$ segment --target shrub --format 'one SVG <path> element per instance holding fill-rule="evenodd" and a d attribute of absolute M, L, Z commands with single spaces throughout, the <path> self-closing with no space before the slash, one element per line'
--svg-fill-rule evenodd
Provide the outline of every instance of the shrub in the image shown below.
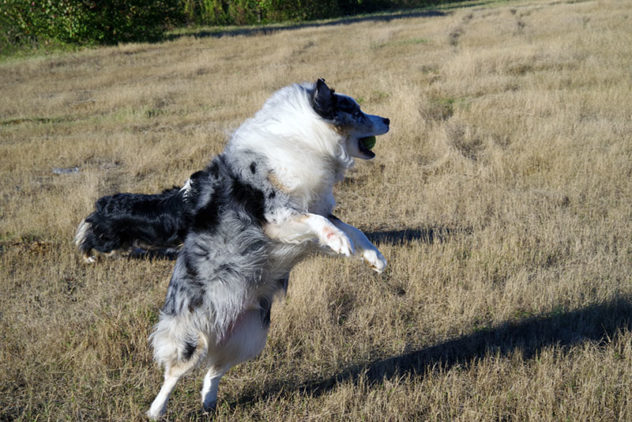
<path fill-rule="evenodd" d="M 186 18 L 189 23 L 200 24 L 209 24 L 224 25 L 229 23 L 229 19 L 228 10 L 229 2 L 220 0 L 183 0 L 183 11 Z"/>
<path fill-rule="evenodd" d="M 64 43 L 89 44 L 111 44 L 124 41 L 143 41 L 159 39 L 166 28 L 182 22 L 181 0 L 110 0 L 106 2 L 95 0 L 41 0 L 37 1 L 17 0 L 0 0 L 2 5 L 0 16 L 0 30 L 4 35 L 3 43 L 17 45 L 55 40 Z"/>
<path fill-rule="evenodd" d="M 54 41 L 69 44 L 114 44 L 119 42 L 159 40 L 167 28 L 184 23 L 208 25 L 239 25 L 285 21 L 301 21 L 335 17 L 343 15 L 371 12 L 391 8 L 417 7 L 443 1 L 439 0 L 107 0 L 0 0 L 0 50 L 27 44 L 47 43 Z"/>
<path fill-rule="evenodd" d="M 67 0 L 26 1 L 22 0 L 2 0 L 2 12 L 0 16 L 0 29 L 5 37 L 5 41 L 14 44 L 30 43 L 42 40 L 55 39 L 62 41 L 80 38 L 86 30 L 85 25 L 86 21 L 85 10 L 81 4 Z"/>
<path fill-rule="evenodd" d="M 265 15 L 268 21 L 283 21 L 287 20 L 298 21 L 309 20 L 333 17 L 341 15 L 337 0 L 263 0 L 262 3 Z"/>
<path fill-rule="evenodd" d="M 93 0 L 93 1 L 83 3 L 89 17 L 88 25 L 90 29 L 89 39 L 108 44 L 130 41 L 152 41 L 160 39 L 163 33 L 167 28 L 181 23 L 182 17 L 181 0 L 110 0 L 106 2 Z"/>

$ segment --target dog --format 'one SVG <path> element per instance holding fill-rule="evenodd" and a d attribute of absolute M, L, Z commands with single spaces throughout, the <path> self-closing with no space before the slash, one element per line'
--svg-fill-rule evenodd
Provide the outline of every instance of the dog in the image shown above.
<path fill-rule="evenodd" d="M 232 366 L 257 356 L 265 345 L 269 327 L 272 299 L 287 288 L 289 273 L 293 266 L 312 252 L 322 250 L 339 255 L 360 257 L 379 273 L 387 266 L 385 258 L 360 230 L 343 222 L 332 214 L 335 205 L 333 187 L 357 159 L 370 160 L 376 156 L 371 150 L 376 136 L 389 132 L 389 119 L 364 113 L 353 98 L 333 92 L 322 78 L 314 83 L 295 84 L 281 89 L 272 95 L 255 115 L 243 123 L 233 134 L 223 152 L 212 160 L 196 179 L 197 190 L 192 198 L 189 227 L 175 264 L 159 319 L 150 336 L 155 360 L 164 367 L 164 382 L 146 415 L 153 420 L 164 415 L 170 394 L 181 377 L 199 365 L 207 369 L 201 393 L 203 409 L 210 411 L 216 406 L 219 380 Z"/>
<path fill-rule="evenodd" d="M 114 195 L 102 197 L 96 201 L 94 211 L 79 224 L 75 237 L 75 243 L 81 254 L 85 263 L 94 263 L 99 255 L 107 256 L 133 254 L 145 256 L 152 252 L 159 256 L 169 257 L 174 255 L 181 246 L 191 221 L 193 208 L 193 198 L 197 197 L 199 188 L 198 180 L 205 176 L 202 170 L 191 175 L 183 187 L 174 187 L 157 194 L 118 193 Z"/>

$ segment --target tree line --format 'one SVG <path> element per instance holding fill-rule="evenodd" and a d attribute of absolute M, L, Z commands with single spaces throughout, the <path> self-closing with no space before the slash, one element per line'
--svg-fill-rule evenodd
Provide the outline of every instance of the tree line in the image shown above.
<path fill-rule="evenodd" d="M 29 44 L 56 43 L 85 45 L 100 44 L 115 44 L 121 42 L 159 40 L 169 28 L 189 25 L 246 25 L 290 21 L 305 21 L 392 9 L 400 9 L 426 6 L 447 0 L 106 0 L 0 0 L 0 48 L 15 47 Z"/>

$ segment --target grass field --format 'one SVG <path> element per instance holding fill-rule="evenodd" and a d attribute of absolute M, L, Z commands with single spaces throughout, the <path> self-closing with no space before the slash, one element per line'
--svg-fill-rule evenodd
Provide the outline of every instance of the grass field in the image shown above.
<path fill-rule="evenodd" d="M 358 262 L 315 256 L 292 271 L 288 296 L 274 303 L 269 341 L 260 358 L 231 369 L 221 383 L 216 420 L 261 420 L 632 421 L 632 2 L 609 0 L 577 2 L 528 0 L 409 15 L 233 36 L 181 37 L 165 43 L 126 45 L 4 61 L 0 70 L 0 420 L 140 421 L 160 386 L 162 373 L 153 363 L 147 337 L 162 305 L 173 262 L 118 259 L 85 266 L 71 244 L 75 228 L 99 196 L 120 191 L 153 192 L 181 183 L 221 150 L 231 130 L 254 113 L 274 90 L 291 83 L 325 77 L 338 91 L 358 97 L 366 111 L 391 117 L 391 133 L 378 139 L 375 161 L 359 163 L 337 190 L 338 216 L 368 233 L 390 262 L 386 272 L 378 276 Z M 198 396 L 203 373 L 198 372 L 178 384 L 167 413 L 168 420 L 204 420 Z"/>

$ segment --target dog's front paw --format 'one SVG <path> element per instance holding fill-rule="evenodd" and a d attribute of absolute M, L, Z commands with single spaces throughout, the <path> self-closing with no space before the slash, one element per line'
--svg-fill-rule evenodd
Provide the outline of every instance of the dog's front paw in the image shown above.
<path fill-rule="evenodd" d="M 353 247 L 349 238 L 341 231 L 333 227 L 324 227 L 321 237 L 321 242 L 330 248 L 338 254 L 341 254 L 348 257 L 353 255 L 354 251 Z"/>
<path fill-rule="evenodd" d="M 385 268 L 387 264 L 386 260 L 379 250 L 375 249 L 367 249 L 363 251 L 363 258 L 375 272 L 381 273 Z"/>

